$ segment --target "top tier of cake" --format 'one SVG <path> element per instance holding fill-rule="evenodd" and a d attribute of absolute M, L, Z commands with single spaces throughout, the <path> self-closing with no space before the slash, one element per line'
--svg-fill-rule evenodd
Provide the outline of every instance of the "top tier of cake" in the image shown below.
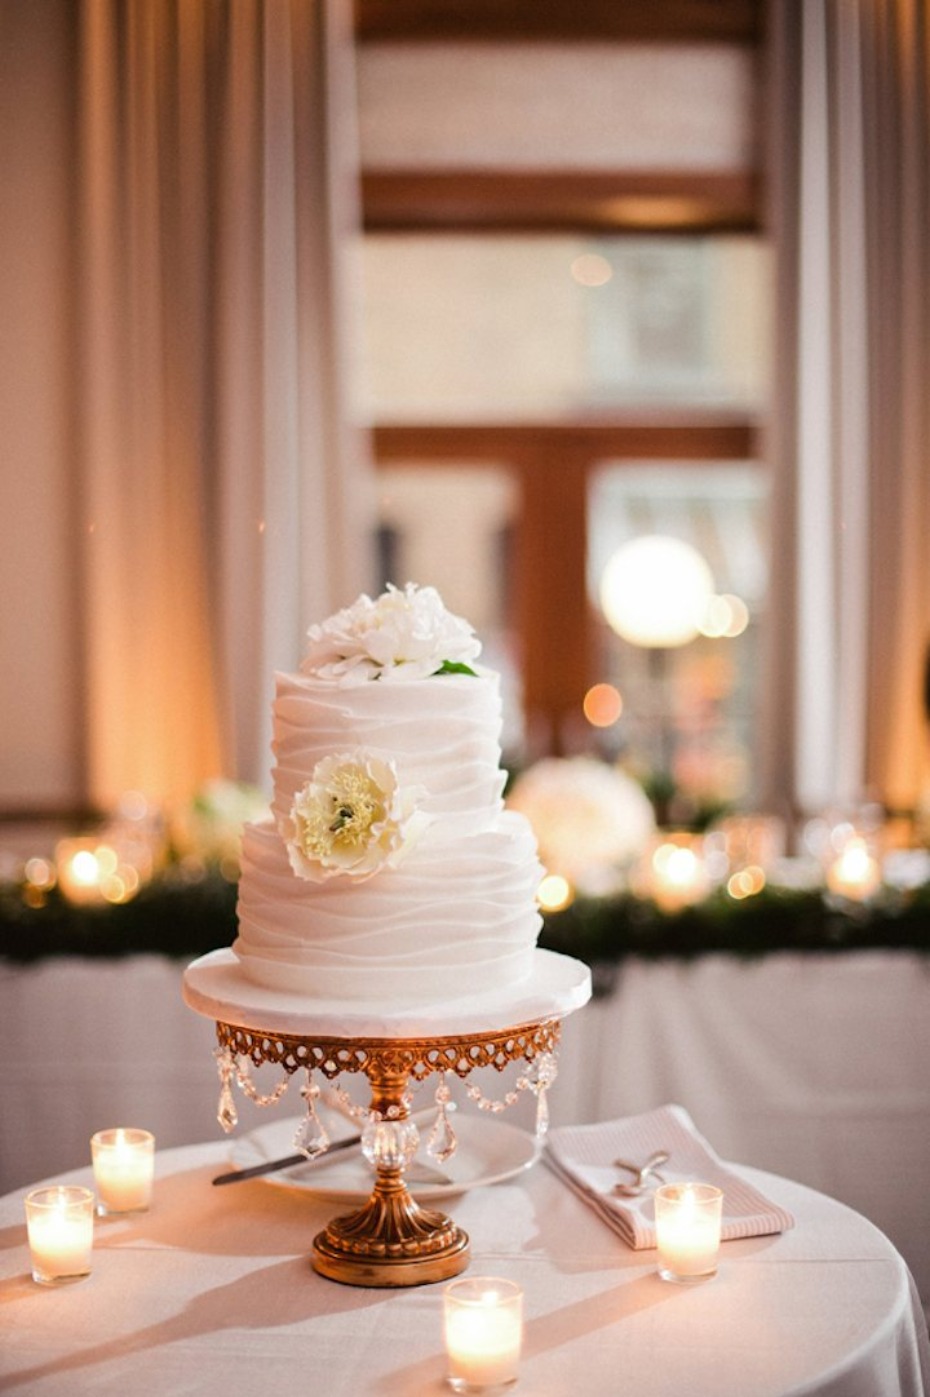
<path fill-rule="evenodd" d="M 273 746 L 275 756 L 273 812 L 279 828 L 287 829 L 297 795 L 309 781 L 317 764 L 334 755 L 362 751 L 394 764 L 406 787 L 418 790 L 417 809 L 423 817 L 421 838 L 450 841 L 485 828 L 501 808 L 505 775 L 500 766 L 501 706 L 498 675 L 478 670 L 474 675 L 449 674 L 390 685 L 372 682 L 343 689 L 326 680 L 304 674 L 277 676 Z"/>

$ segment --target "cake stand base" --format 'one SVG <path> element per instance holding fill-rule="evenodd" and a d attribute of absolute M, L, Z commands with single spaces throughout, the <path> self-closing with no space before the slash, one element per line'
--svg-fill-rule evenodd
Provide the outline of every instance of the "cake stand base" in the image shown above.
<path fill-rule="evenodd" d="M 392 1131 L 403 1131 L 409 1114 L 405 1098 L 411 1074 L 421 1070 L 425 1044 L 362 1043 L 357 1040 L 352 1045 L 353 1056 L 362 1061 L 371 1091 L 371 1107 L 382 1118 L 387 1153 L 374 1160 L 374 1188 L 366 1204 L 355 1212 L 335 1218 L 315 1237 L 311 1262 L 317 1273 L 343 1284 L 371 1287 L 398 1287 L 432 1283 L 456 1275 L 469 1264 L 469 1236 L 441 1211 L 422 1208 L 409 1193 L 404 1177 L 405 1165 L 403 1140 L 392 1138 Z M 334 1069 L 345 1043 L 326 1046 Z M 455 1044 L 456 1053 L 464 1046 Z"/>
<path fill-rule="evenodd" d="M 550 1019 L 490 1033 L 422 1039 L 326 1038 L 265 1033 L 220 1021 L 216 1025 L 220 1051 L 255 1064 L 276 1063 L 289 1073 L 310 1065 L 331 1080 L 344 1072 L 365 1074 L 370 1088 L 369 1126 L 362 1134 L 362 1151 L 374 1168 L 374 1188 L 366 1203 L 356 1212 L 335 1218 L 313 1239 L 312 1268 L 329 1279 L 354 1286 L 397 1287 L 432 1283 L 459 1274 L 469 1263 L 469 1236 L 442 1212 L 421 1207 L 409 1193 L 403 1174 L 417 1147 L 418 1134 L 409 1117 L 408 1091 L 411 1081 L 420 1082 L 434 1072 L 451 1072 L 463 1079 L 475 1068 L 491 1066 L 500 1072 L 508 1063 L 551 1059 L 560 1036 L 561 1020 Z"/>
<path fill-rule="evenodd" d="M 410 1196 L 399 1175 L 396 1180 L 383 1176 L 378 1177 L 373 1194 L 364 1207 L 352 1214 L 333 1219 L 314 1241 L 311 1263 L 315 1271 L 329 1279 L 354 1286 L 379 1287 L 400 1287 L 432 1283 L 453 1277 L 465 1269 L 469 1261 L 469 1239 L 466 1233 L 439 1211 L 421 1208 Z"/>

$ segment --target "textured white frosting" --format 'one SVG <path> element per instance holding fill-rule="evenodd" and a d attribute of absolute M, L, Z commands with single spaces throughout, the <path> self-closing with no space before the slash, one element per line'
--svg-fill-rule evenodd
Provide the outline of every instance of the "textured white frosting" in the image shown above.
<path fill-rule="evenodd" d="M 529 978 L 541 922 L 534 897 L 542 874 L 532 830 L 524 816 L 503 809 L 504 774 L 500 767 L 501 706 L 498 675 L 482 669 L 475 675 L 446 674 L 392 685 L 373 681 L 345 687 L 309 674 L 278 674 L 273 709 L 274 792 L 271 819 L 245 826 L 239 894 L 239 935 L 233 948 L 250 980 L 276 989 L 376 1004 L 430 1002 L 519 984 Z M 326 756 L 361 748 L 395 764 L 401 782 L 422 789 L 421 805 L 431 822 L 398 868 L 383 868 L 364 881 L 343 876 L 315 883 L 294 875 L 280 830 L 297 793 Z"/>
<path fill-rule="evenodd" d="M 498 676 L 489 670 L 476 675 L 446 675 L 392 685 L 375 681 L 348 688 L 312 676 L 277 674 L 273 712 L 274 792 L 272 810 L 276 818 L 288 817 L 295 792 L 308 780 L 318 762 L 333 753 L 362 748 L 394 763 L 404 784 L 424 788 L 423 810 L 430 816 L 449 817 L 438 824 L 437 837 L 449 840 L 487 827 L 501 810 L 505 776 L 500 767 L 501 706 Z"/>

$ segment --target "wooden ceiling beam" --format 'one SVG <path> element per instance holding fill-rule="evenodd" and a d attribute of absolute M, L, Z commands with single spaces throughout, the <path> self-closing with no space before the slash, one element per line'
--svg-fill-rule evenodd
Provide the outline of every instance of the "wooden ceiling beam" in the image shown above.
<path fill-rule="evenodd" d="M 369 170 L 361 176 L 365 231 L 506 231 L 529 230 L 554 232 L 755 231 L 761 224 L 760 180 L 754 173 L 674 172 L 532 172 Z"/>
<path fill-rule="evenodd" d="M 355 0 L 355 28 L 359 42 L 514 42 L 631 41 L 760 43 L 762 35 L 764 0 L 472 0 L 470 0 Z"/>
<path fill-rule="evenodd" d="M 759 450 L 756 421 L 743 414 L 711 413 L 698 409 L 688 415 L 669 413 L 660 420 L 646 417 L 583 422 L 543 424 L 502 423 L 489 425 L 447 424 L 376 425 L 373 430 L 375 456 L 380 466 L 398 462 L 429 465 L 454 460 L 493 465 L 509 465 L 534 470 L 540 458 L 559 459 L 566 470 L 586 469 L 593 461 L 615 459 L 677 461 L 744 461 L 754 459 Z"/>

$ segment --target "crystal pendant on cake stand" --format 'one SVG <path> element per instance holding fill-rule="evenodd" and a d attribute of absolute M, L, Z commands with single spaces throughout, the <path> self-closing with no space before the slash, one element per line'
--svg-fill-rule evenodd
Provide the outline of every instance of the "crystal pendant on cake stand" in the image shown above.
<path fill-rule="evenodd" d="M 216 1021 L 225 1107 L 230 1110 L 229 1084 L 239 1065 L 275 1064 L 287 1074 L 316 1070 L 332 1081 L 346 1072 L 365 1075 L 372 1095 L 361 1147 L 374 1171 L 374 1186 L 368 1201 L 356 1212 L 333 1219 L 314 1240 L 312 1266 L 324 1277 L 347 1284 L 371 1287 L 400 1287 L 440 1281 L 462 1272 L 469 1260 L 469 1237 L 444 1212 L 421 1207 L 410 1194 L 403 1175 L 417 1148 L 419 1134 L 409 1116 L 409 1087 L 441 1072 L 438 1126 L 443 1128 L 446 1073 L 463 1078 L 482 1066 L 502 1071 L 508 1064 L 526 1060 L 539 1079 L 532 1082 L 542 1108 L 563 1018 L 586 1003 L 592 990 L 588 967 L 568 957 L 537 949 L 531 980 L 515 990 L 491 992 L 478 1002 L 464 1001 L 378 1013 L 347 1004 L 315 1002 L 251 984 L 242 974 L 237 959 L 225 949 L 200 958 L 184 974 L 184 998 L 192 1009 Z M 308 1104 L 311 1122 L 316 1118 L 312 1090 Z"/>

